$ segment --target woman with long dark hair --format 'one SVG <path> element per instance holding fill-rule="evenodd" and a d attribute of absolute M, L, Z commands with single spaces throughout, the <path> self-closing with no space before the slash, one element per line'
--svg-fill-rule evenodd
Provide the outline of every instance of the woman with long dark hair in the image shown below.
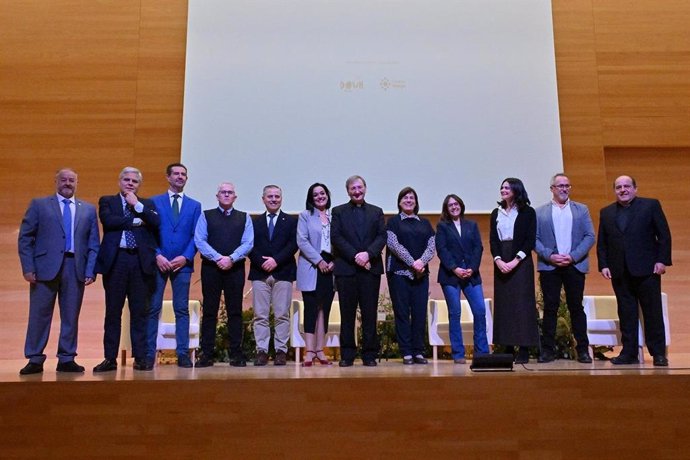
<path fill-rule="evenodd" d="M 306 351 L 302 366 L 309 367 L 314 363 L 325 365 L 332 365 L 323 352 L 331 307 L 334 296 L 333 270 L 334 266 L 330 239 L 331 203 L 330 192 L 325 184 L 315 183 L 309 187 L 306 199 L 306 210 L 301 212 L 298 219 L 297 236 L 297 243 L 300 250 L 297 267 L 297 289 L 302 291 L 304 306 L 304 324 Z"/>
<path fill-rule="evenodd" d="M 518 349 L 514 363 L 523 364 L 529 361 L 529 346 L 538 346 L 539 342 L 532 251 L 535 247 L 536 233 L 536 212 L 530 205 L 529 197 L 521 180 L 516 178 L 506 178 L 502 183 L 500 189 L 501 200 L 491 214 L 490 225 L 490 247 L 494 262 L 494 328 L 493 343 L 505 346 L 510 354 L 516 345 Z"/>

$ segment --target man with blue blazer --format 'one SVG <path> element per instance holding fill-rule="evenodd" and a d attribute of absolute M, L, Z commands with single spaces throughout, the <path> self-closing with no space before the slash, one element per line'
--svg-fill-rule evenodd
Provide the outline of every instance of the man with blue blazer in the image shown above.
<path fill-rule="evenodd" d="M 615 203 L 601 209 L 597 247 L 599 270 L 604 278 L 611 280 L 617 301 L 623 347 L 619 356 L 612 358 L 611 362 L 616 365 L 637 364 L 639 307 L 643 315 L 645 340 L 655 366 L 667 366 L 665 331 L 661 295 L 661 277 L 672 263 L 671 256 L 671 233 L 660 203 L 655 199 L 637 197 L 637 187 L 634 178 L 623 175 L 614 180 Z"/>
<path fill-rule="evenodd" d="M 269 322 L 270 308 L 273 307 L 275 328 L 274 335 L 274 345 L 275 351 L 274 366 L 286 365 L 288 342 L 290 330 L 289 313 L 292 295 L 292 283 L 296 278 L 296 266 L 295 255 L 297 251 L 296 231 L 298 219 L 281 211 L 282 199 L 282 190 L 277 185 L 266 185 L 263 190 L 262 199 L 267 211 L 253 218 L 254 246 L 249 256 L 250 264 L 249 279 L 252 283 L 254 318 L 253 322 L 257 353 L 254 363 L 255 366 L 265 366 L 268 362 L 268 353 L 271 334 Z"/>
<path fill-rule="evenodd" d="M 63 169 L 57 172 L 55 180 L 57 194 L 32 200 L 21 223 L 18 240 L 18 250 L 24 278 L 30 285 L 29 317 L 25 345 L 25 355 L 29 362 L 19 373 L 23 375 L 41 373 L 46 356 L 44 350 L 48 341 L 56 297 L 59 305 L 61 318 L 57 372 L 83 372 L 84 368 L 75 362 L 78 334 L 78 322 L 85 286 L 93 283 L 95 279 L 95 265 L 99 244 L 99 232 L 96 217 L 96 210 L 93 205 L 75 198 L 78 179 L 76 173 L 70 169 Z"/>
<path fill-rule="evenodd" d="M 169 185 L 167 192 L 151 198 L 160 217 L 160 225 L 158 235 L 158 246 L 156 250 L 156 287 L 151 299 L 147 330 L 147 362 L 154 363 L 157 348 L 158 326 L 166 284 L 169 278 L 172 288 L 172 298 L 175 321 L 177 363 L 179 367 L 192 368 L 193 364 L 189 356 L 189 293 L 196 248 L 194 241 L 194 234 L 197 222 L 201 213 L 201 203 L 184 194 L 184 188 L 188 179 L 187 169 L 182 163 L 174 163 L 167 166 L 166 175 Z"/>
<path fill-rule="evenodd" d="M 576 342 L 577 360 L 581 363 L 591 363 L 592 359 L 589 353 L 589 342 L 587 336 L 587 320 L 583 305 L 583 299 L 585 276 L 589 269 L 589 252 L 595 241 L 593 225 L 587 205 L 570 200 L 571 184 L 569 178 L 562 172 L 551 177 L 550 186 L 552 201 L 536 209 L 537 226 L 535 250 L 538 256 L 538 263 L 537 267 L 544 303 L 541 344 L 541 351 L 538 361 L 542 363 L 550 362 L 555 359 L 555 337 L 558 311 L 560 304 L 561 287 L 565 289 L 566 301 L 570 314 L 573 331 Z"/>
<path fill-rule="evenodd" d="M 96 263 L 96 272 L 102 274 L 105 291 L 104 351 L 105 360 L 93 368 L 96 373 L 116 370 L 121 328 L 121 316 L 125 301 L 128 301 L 130 313 L 130 331 L 135 370 L 152 371 L 152 364 L 146 360 L 146 330 L 150 298 L 155 288 L 156 258 L 156 240 L 160 219 L 151 200 L 140 198 L 136 194 L 142 182 L 141 171 L 132 167 L 125 167 L 119 174 L 119 194 L 101 197 L 99 201 L 99 217 L 102 224 L 104 233 Z"/>
<path fill-rule="evenodd" d="M 346 189 L 351 201 L 334 208 L 332 213 L 331 236 L 335 259 L 334 273 L 341 310 L 341 354 L 340 367 L 349 367 L 353 365 L 357 350 L 355 339 L 355 330 L 356 314 L 358 306 L 361 312 L 363 338 L 361 355 L 364 366 L 372 367 L 377 365 L 376 358 L 379 350 L 376 328 L 380 280 L 384 270 L 383 265 L 382 252 L 387 240 L 383 211 L 380 207 L 365 202 L 366 182 L 361 176 L 355 175 L 346 179 Z"/>

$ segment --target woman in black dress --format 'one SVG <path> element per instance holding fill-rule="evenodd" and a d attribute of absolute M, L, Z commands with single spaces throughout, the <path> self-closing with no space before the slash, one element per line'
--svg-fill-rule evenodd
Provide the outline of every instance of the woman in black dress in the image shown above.
<path fill-rule="evenodd" d="M 538 345 L 539 341 L 532 252 L 535 246 L 536 232 L 536 214 L 530 203 L 527 193 L 521 180 L 516 178 L 507 178 L 502 183 L 500 190 L 501 199 L 491 215 L 490 228 L 490 247 L 494 262 L 494 331 L 493 342 L 507 347 L 507 352 L 512 352 L 515 345 L 519 347 L 514 363 L 523 364 L 529 361 L 529 347 Z"/>

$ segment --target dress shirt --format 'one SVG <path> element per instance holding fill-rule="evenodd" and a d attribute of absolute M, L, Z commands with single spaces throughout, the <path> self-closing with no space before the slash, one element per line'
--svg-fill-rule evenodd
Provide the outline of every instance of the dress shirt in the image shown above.
<path fill-rule="evenodd" d="M 144 209 L 144 206 L 139 200 L 133 208 L 136 213 L 142 213 Z M 127 248 L 127 244 L 126 240 L 125 231 L 123 231 L 122 234 L 119 246 L 121 248 Z M 138 217 L 134 217 L 132 222 L 133 226 L 139 226 L 143 224 L 142 219 Z M 123 211 L 128 204 L 121 193 L 119 195 L 121 199 Z"/>
<path fill-rule="evenodd" d="M 513 206 L 507 210 L 500 206 L 498 207 L 497 222 L 497 232 L 500 241 L 512 241 L 515 222 L 519 213 L 517 207 Z M 527 255 L 522 251 L 518 251 L 517 255 L 520 259 L 524 259 Z M 495 257 L 494 260 L 500 259 L 500 257 Z"/>
<path fill-rule="evenodd" d="M 274 214 L 273 222 L 274 226 L 277 224 L 277 218 L 280 214 L 281 210 L 279 209 L 275 212 L 271 214 Z M 268 228 L 270 224 L 270 214 L 267 210 L 266 213 L 266 222 Z"/>
<path fill-rule="evenodd" d="M 70 198 L 66 198 L 58 194 L 56 194 L 59 204 L 60 202 L 60 207 L 62 215 L 64 215 L 64 209 L 65 205 L 62 201 L 66 199 L 69 200 L 69 204 L 71 213 L 71 239 L 72 245 L 68 252 L 74 253 L 74 230 L 76 214 L 76 208 L 74 195 Z"/>
<path fill-rule="evenodd" d="M 167 191 L 169 197 L 169 201 L 172 209 L 174 199 L 174 195 L 178 195 L 178 205 L 181 210 L 183 200 L 184 198 L 184 192 L 174 192 L 170 190 Z"/>
<path fill-rule="evenodd" d="M 219 253 L 212 247 L 208 244 L 208 224 L 204 212 L 202 212 L 197 222 L 194 238 L 196 246 L 202 256 L 210 260 L 217 261 L 224 256 Z M 254 240 L 254 233 L 250 215 L 247 212 L 244 230 L 240 244 L 233 253 L 229 255 L 233 263 L 246 257 L 253 246 Z M 226 211 L 218 206 L 219 211 L 228 215 L 232 214 L 233 208 Z"/>
<path fill-rule="evenodd" d="M 572 246 L 572 230 L 573 218 L 569 200 L 562 206 L 556 202 L 552 201 L 552 219 L 558 254 L 565 255 L 570 254 Z"/>

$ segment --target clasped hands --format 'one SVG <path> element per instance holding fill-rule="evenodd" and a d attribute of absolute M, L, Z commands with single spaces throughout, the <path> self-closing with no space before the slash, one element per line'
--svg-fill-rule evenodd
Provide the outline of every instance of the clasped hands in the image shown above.
<path fill-rule="evenodd" d="M 187 260 L 183 255 L 178 256 L 171 260 L 169 260 L 161 254 L 156 255 L 156 261 L 159 271 L 164 273 L 171 272 L 175 272 L 186 265 Z"/>

